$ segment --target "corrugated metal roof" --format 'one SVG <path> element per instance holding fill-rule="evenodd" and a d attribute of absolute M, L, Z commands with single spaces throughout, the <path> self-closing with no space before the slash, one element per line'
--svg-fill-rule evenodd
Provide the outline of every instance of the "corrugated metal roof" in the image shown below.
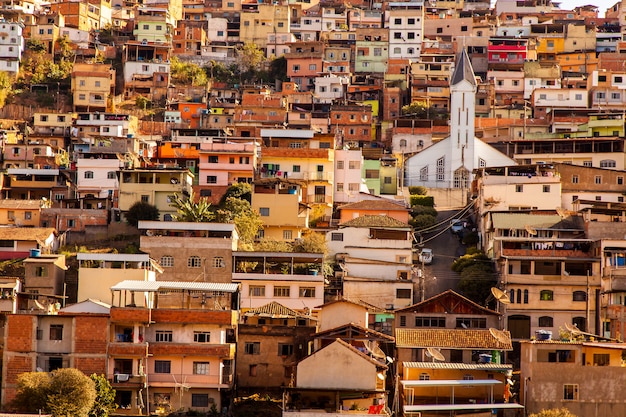
<path fill-rule="evenodd" d="M 59 175 L 59 169 L 44 169 L 22 168 L 9 168 L 6 172 L 10 175 L 49 175 L 53 176 L 55 175 Z"/>
<path fill-rule="evenodd" d="M 233 223 L 199 222 L 178 222 L 156 221 L 139 221 L 138 228 L 142 230 L 146 229 L 167 230 L 187 230 L 230 231 L 234 231 L 235 227 Z"/>
<path fill-rule="evenodd" d="M 305 316 L 293 310 L 288 308 L 277 302 L 274 301 L 262 306 L 248 311 L 243 315 L 248 316 L 255 316 L 277 318 L 289 318 L 302 317 Z"/>
<path fill-rule="evenodd" d="M 403 362 L 402 364 L 403 368 L 424 369 L 443 369 L 466 370 L 471 370 L 502 371 L 510 370 L 514 367 L 510 364 L 498 364 L 494 363 L 476 364 L 459 363 L 439 362 Z"/>
<path fill-rule="evenodd" d="M 499 331 L 506 340 L 499 340 L 495 338 L 489 330 L 457 329 L 402 329 L 398 328 L 396 331 L 396 346 L 399 348 L 428 348 L 426 347 L 457 349 L 478 349 L 501 350 L 512 350 L 512 345 L 509 331 Z"/>
<path fill-rule="evenodd" d="M 492 213 L 492 223 L 494 229 L 524 229 L 527 225 L 537 229 L 556 229 L 583 230 L 575 221 L 561 218 L 558 214 L 538 214 L 524 213 L 502 212 Z"/>
<path fill-rule="evenodd" d="M 154 292 L 165 289 L 170 290 L 185 290 L 208 291 L 215 291 L 232 293 L 236 292 L 239 286 L 238 284 L 230 283 L 191 282 L 157 281 L 145 281 L 125 280 L 109 288 L 113 291 L 139 291 Z"/>

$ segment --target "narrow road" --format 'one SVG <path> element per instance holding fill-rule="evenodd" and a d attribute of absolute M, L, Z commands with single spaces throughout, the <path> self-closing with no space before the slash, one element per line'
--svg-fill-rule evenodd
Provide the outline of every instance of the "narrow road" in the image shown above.
<path fill-rule="evenodd" d="M 451 232 L 449 227 L 450 223 L 448 219 L 456 217 L 455 215 L 460 210 L 444 210 L 438 212 L 438 222 L 444 222 L 440 227 L 426 232 L 422 234 L 423 247 L 425 247 L 433 249 L 434 259 L 432 265 L 424 265 L 424 299 L 427 299 L 448 289 L 455 289 L 459 280 L 459 275 L 451 269 L 452 262 L 457 258 L 465 253 L 465 247 L 460 241 L 459 237 Z M 414 302 L 421 302 L 420 282 L 415 282 Z M 420 269 L 422 265 L 417 265 Z"/>

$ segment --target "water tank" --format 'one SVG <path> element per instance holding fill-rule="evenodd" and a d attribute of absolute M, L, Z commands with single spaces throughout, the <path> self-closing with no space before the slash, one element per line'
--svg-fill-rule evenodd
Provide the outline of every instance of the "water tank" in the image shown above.
<path fill-rule="evenodd" d="M 39 249 L 30 249 L 30 257 L 39 257 L 41 254 L 41 250 Z"/>
<path fill-rule="evenodd" d="M 536 340 L 551 340 L 552 338 L 552 331 L 544 330 L 539 330 L 535 331 L 535 336 Z"/>

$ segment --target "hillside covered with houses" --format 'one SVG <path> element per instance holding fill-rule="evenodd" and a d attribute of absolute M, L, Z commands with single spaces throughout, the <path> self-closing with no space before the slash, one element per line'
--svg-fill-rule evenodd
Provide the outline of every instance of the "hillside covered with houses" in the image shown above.
<path fill-rule="evenodd" d="M 626 3 L 618 2 L 605 12 L 592 5 L 567 10 L 549 0 L 382 1 L 104 0 L 68 1 L 10 0 L 0 3 L 0 406 L 2 412 L 42 412 L 14 400 L 22 394 L 20 375 L 75 368 L 86 375 L 99 374 L 114 388 L 117 416 L 175 415 L 236 416 L 241 399 L 273 398 L 271 416 L 310 417 L 349 415 L 515 417 L 563 407 L 579 417 L 625 415 L 626 311 Z"/>

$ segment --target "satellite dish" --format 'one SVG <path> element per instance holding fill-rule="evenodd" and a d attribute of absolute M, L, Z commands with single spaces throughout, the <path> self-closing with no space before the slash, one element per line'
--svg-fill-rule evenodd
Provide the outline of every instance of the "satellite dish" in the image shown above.
<path fill-rule="evenodd" d="M 580 334 L 582 333 L 580 329 L 579 329 L 574 325 L 567 323 L 564 324 L 564 325 L 567 331 L 573 334 Z"/>
<path fill-rule="evenodd" d="M 37 308 L 43 310 L 45 310 L 45 306 L 38 301 L 39 300 L 34 300 L 34 303 Z"/>
<path fill-rule="evenodd" d="M 377 373 L 377 376 L 379 379 L 384 381 L 385 378 L 383 374 L 381 373 Z"/>
<path fill-rule="evenodd" d="M 37 367 L 36 370 L 38 372 L 44 372 L 43 368 L 39 367 Z"/>
<path fill-rule="evenodd" d="M 537 235 L 537 232 L 532 226 L 528 225 L 524 225 L 525 229 L 529 234 L 533 236 Z"/>
<path fill-rule="evenodd" d="M 510 343 L 510 337 L 503 331 L 493 328 L 489 328 L 490 333 L 497 341 L 501 343 L 506 344 Z"/>
<path fill-rule="evenodd" d="M 468 329 L 468 327 L 465 323 L 461 323 L 461 327 L 464 329 Z"/>
<path fill-rule="evenodd" d="M 394 359 L 392 357 L 388 356 L 386 356 L 386 359 L 388 363 L 393 363 L 394 361 Z"/>
<path fill-rule="evenodd" d="M 557 214 L 562 218 L 566 217 L 567 215 L 567 210 L 561 207 L 557 207 L 556 210 Z"/>
<path fill-rule="evenodd" d="M 432 347 L 428 347 L 427 350 L 427 355 L 433 358 L 433 362 L 435 360 L 441 361 L 445 361 L 445 358 L 441 352 L 437 349 Z"/>
<path fill-rule="evenodd" d="M 510 300 L 506 293 L 498 288 L 496 287 L 491 287 L 491 292 L 495 299 L 499 302 L 503 304 L 510 304 Z"/>

